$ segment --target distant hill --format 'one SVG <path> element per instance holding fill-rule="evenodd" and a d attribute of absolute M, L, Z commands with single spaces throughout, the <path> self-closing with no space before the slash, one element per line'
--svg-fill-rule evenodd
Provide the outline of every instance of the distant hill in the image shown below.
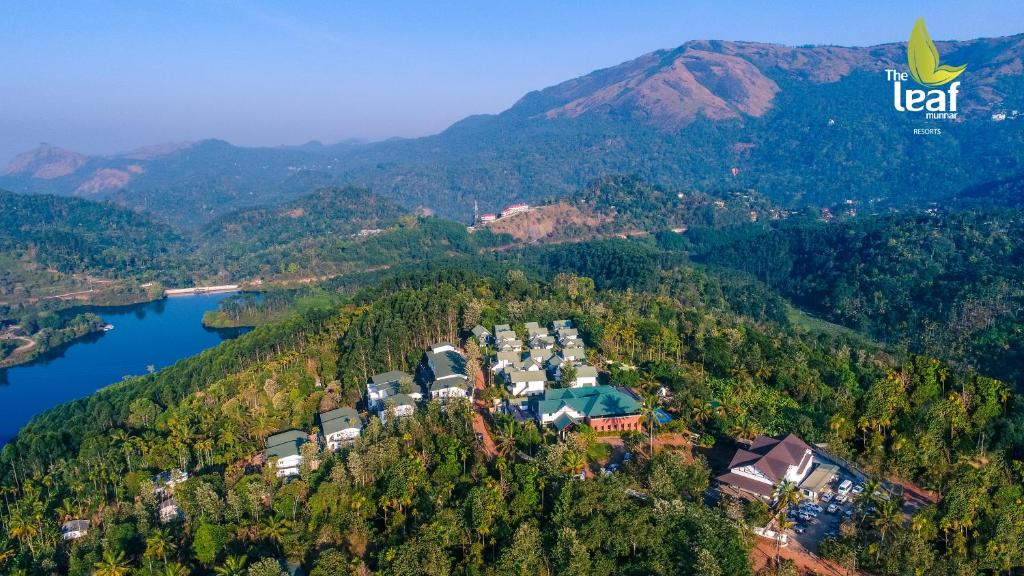
<path fill-rule="evenodd" d="M 661 50 L 527 95 L 502 114 L 467 117 L 436 136 L 379 142 L 272 148 L 239 148 L 218 140 L 158 148 L 148 153 L 86 158 L 44 147 L 11 163 L 0 178 L 0 185 L 16 190 L 104 197 L 181 222 L 197 225 L 236 209 L 288 201 L 323 185 L 362 184 L 409 209 L 429 208 L 439 215 L 469 220 L 475 203 L 489 212 L 516 201 L 557 200 L 592 180 L 616 174 L 635 175 L 654 184 L 715 195 L 723 191 L 752 189 L 781 206 L 829 205 L 847 199 L 883 206 L 919 206 L 949 197 L 959 190 L 1024 172 L 1024 116 L 994 122 L 992 112 L 1024 110 L 1024 34 L 1007 37 L 936 43 L 943 59 L 969 65 L 961 77 L 960 122 L 930 121 L 894 111 L 884 69 L 905 67 L 905 46 L 897 43 L 871 47 L 792 47 L 748 42 L 694 41 L 670 50 Z M 913 127 L 941 127 L 941 136 L 915 136 Z"/>
<path fill-rule="evenodd" d="M 147 280 L 178 281 L 189 276 L 188 267 L 183 264 L 190 247 L 190 243 L 167 226 L 149 217 L 110 203 L 46 195 L 29 195 L 0 191 L 0 318 L 23 304 L 61 297 L 78 302 L 140 297 L 139 284 Z M 113 297 L 114 292 L 121 292 L 118 298 Z"/>

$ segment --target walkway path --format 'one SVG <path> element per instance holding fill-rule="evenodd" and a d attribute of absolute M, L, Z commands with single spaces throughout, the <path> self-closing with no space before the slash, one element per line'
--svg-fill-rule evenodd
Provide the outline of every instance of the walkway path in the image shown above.
<path fill-rule="evenodd" d="M 482 398 L 482 394 L 485 389 L 484 377 L 481 371 L 476 377 L 474 401 L 473 428 L 478 437 L 482 437 L 482 442 L 478 442 L 479 446 L 489 458 L 494 458 L 498 456 L 496 445 L 492 437 L 486 420 L 489 416 L 486 403 Z"/>

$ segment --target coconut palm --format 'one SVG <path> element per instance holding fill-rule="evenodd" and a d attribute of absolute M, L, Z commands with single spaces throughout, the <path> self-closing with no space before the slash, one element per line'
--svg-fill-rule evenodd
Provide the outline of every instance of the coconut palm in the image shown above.
<path fill-rule="evenodd" d="M 570 476 L 578 475 L 584 468 L 586 464 L 586 460 L 584 455 L 578 451 L 574 450 L 567 450 L 563 457 L 563 471 L 567 473 Z"/>
<path fill-rule="evenodd" d="M 880 555 L 882 546 L 884 544 L 887 533 L 902 524 L 903 517 L 898 504 L 894 500 L 890 499 L 881 501 L 872 515 L 871 523 L 872 527 L 879 532 L 880 538 L 876 561 Z"/>
<path fill-rule="evenodd" d="M 119 550 L 116 554 L 108 549 L 104 552 L 102 560 L 95 564 L 94 576 L 126 576 L 130 572 L 130 567 L 125 558 L 125 553 Z"/>
<path fill-rule="evenodd" d="M 232 556 L 227 557 L 222 565 L 214 570 L 218 576 L 245 576 L 246 572 L 247 557 L 243 555 L 241 556 Z"/>
<path fill-rule="evenodd" d="M 267 520 L 261 531 L 261 535 L 265 538 L 280 545 L 292 530 L 287 519 L 275 516 Z"/>
<path fill-rule="evenodd" d="M 510 421 L 506 421 L 501 426 L 497 435 L 496 447 L 499 453 L 504 456 L 508 456 L 515 450 L 516 438 L 516 426 L 514 422 Z"/>
<path fill-rule="evenodd" d="M 167 531 L 161 528 L 158 528 L 153 530 L 146 540 L 146 548 L 143 556 L 150 560 L 158 559 L 162 562 L 165 561 L 168 555 L 173 549 L 173 544 Z"/>

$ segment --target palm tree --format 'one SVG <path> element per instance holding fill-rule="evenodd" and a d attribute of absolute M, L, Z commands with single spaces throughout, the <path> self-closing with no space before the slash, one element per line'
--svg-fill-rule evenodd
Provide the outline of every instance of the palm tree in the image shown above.
<path fill-rule="evenodd" d="M 581 453 L 575 450 L 567 450 L 563 457 L 563 470 L 570 476 L 576 476 L 583 470 L 586 464 L 585 456 Z"/>
<path fill-rule="evenodd" d="M 658 407 L 657 396 L 650 394 L 645 395 L 640 408 L 641 419 L 647 424 L 649 432 L 649 437 L 650 457 L 652 460 L 654 456 L 653 439 L 653 433 L 655 426 L 659 425 L 657 414 Z"/>
<path fill-rule="evenodd" d="M 714 414 L 714 406 L 709 402 L 699 400 L 695 400 L 692 405 L 691 410 L 691 417 L 694 423 L 698 424 L 702 424 L 711 418 Z"/>
<path fill-rule="evenodd" d="M 776 500 L 775 520 L 776 524 L 780 526 L 788 521 L 786 515 L 790 506 L 798 504 L 803 498 L 794 482 L 788 480 L 784 480 L 777 489 L 775 494 Z"/>
<path fill-rule="evenodd" d="M 166 560 L 168 553 L 172 550 L 173 546 L 167 531 L 161 528 L 156 528 L 149 536 L 146 541 L 146 548 L 143 556 L 150 560 L 158 559 L 162 562 Z"/>
<path fill-rule="evenodd" d="M 95 564 L 94 576 L 127 576 L 130 570 L 130 567 L 125 558 L 124 552 L 118 551 L 116 554 L 109 550 L 103 553 L 103 559 Z"/>
<path fill-rule="evenodd" d="M 244 555 L 240 556 L 228 556 L 224 561 L 223 565 L 215 569 L 215 573 L 219 576 L 245 576 L 246 572 L 247 557 Z"/>
<path fill-rule="evenodd" d="M 894 500 L 891 499 L 880 502 L 875 511 L 871 522 L 872 526 L 879 532 L 880 536 L 878 551 L 876 555 L 876 560 L 880 557 L 882 545 L 884 545 L 885 538 L 888 532 L 894 528 L 900 526 L 902 522 L 902 514 L 899 506 Z"/>
<path fill-rule="evenodd" d="M 269 518 L 261 531 L 263 537 L 280 545 L 290 532 L 290 526 L 288 521 L 282 517 L 276 517 Z"/>
<path fill-rule="evenodd" d="M 507 456 L 515 450 L 516 434 L 515 423 L 511 421 L 506 421 L 500 427 L 496 445 L 498 452 L 503 456 Z"/>
<path fill-rule="evenodd" d="M 17 508 L 10 517 L 8 528 L 8 534 L 18 540 L 29 548 L 30 553 L 34 556 L 34 547 L 33 540 L 39 533 L 39 524 L 35 519 L 24 512 L 21 508 Z"/>
<path fill-rule="evenodd" d="M 189 571 L 186 567 L 179 563 L 171 563 L 169 564 L 165 564 L 162 576 L 188 576 Z"/>

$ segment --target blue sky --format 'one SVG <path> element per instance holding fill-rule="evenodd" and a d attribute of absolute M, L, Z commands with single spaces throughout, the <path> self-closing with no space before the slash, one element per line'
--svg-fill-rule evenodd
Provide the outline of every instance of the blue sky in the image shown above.
<path fill-rule="evenodd" d="M 6 0 L 0 4 L 0 162 L 42 141 L 89 153 L 113 153 L 146 144 L 217 137 L 242 145 L 296 144 L 315 139 L 330 143 L 350 138 L 374 139 L 431 134 L 468 114 L 501 112 L 526 92 L 692 39 L 754 40 L 793 44 L 868 45 L 906 39 L 916 17 L 924 16 L 934 39 L 959 39 L 1024 33 L 1024 9 L 1018 0 L 901 2 L 816 0 L 798 1 L 540 1 L 276 2 L 240 1 L 92 2 L 57 3 L 40 0 Z"/>

